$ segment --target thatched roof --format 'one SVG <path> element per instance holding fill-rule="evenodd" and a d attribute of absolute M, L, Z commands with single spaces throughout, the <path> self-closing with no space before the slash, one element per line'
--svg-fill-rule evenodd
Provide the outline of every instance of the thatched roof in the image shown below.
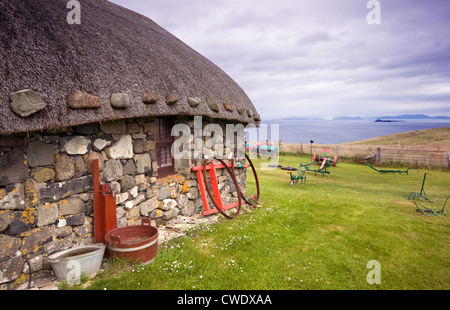
<path fill-rule="evenodd" d="M 151 20 L 145 17 L 104 0 L 81 0 L 81 24 L 68 25 L 67 18 L 70 9 L 66 8 L 68 0 L 0 0 L 0 134 L 40 130 L 123 118 L 180 115 L 200 115 L 248 123 L 256 123 L 260 120 L 257 111 L 244 91 L 222 70 Z M 22 112 L 22 102 L 29 103 L 39 108 L 30 112 Z"/>

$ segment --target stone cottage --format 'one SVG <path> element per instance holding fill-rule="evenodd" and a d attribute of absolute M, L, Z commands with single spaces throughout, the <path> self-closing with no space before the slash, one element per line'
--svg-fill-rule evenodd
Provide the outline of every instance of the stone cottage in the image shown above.
<path fill-rule="evenodd" d="M 192 216 L 203 211 L 203 203 L 194 167 L 200 165 L 197 159 L 174 159 L 170 151 L 175 137 L 170 134 L 174 124 L 186 124 L 194 131 L 194 116 L 202 116 L 202 129 L 210 123 L 219 124 L 225 130 L 226 124 L 259 124 L 260 118 L 254 106 L 241 88 L 219 68 L 148 18 L 104 0 L 85 0 L 81 2 L 80 23 L 68 23 L 67 0 L 0 0 L 0 289 L 14 289 L 27 282 L 30 273 L 34 279 L 52 272 L 46 259 L 50 254 L 83 244 L 94 243 L 92 162 L 98 158 L 101 182 L 110 184 L 116 195 L 117 227 L 139 224 L 142 217 L 150 217 L 157 226 L 179 216 Z M 228 201 L 236 199 L 229 178 L 218 171 L 222 198 Z M 246 170 L 241 167 L 238 171 L 239 184 L 245 187 Z"/>

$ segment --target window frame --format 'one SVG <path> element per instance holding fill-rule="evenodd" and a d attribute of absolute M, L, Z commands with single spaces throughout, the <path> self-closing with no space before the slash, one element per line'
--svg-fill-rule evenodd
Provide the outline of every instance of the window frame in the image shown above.
<path fill-rule="evenodd" d="M 175 174 L 175 163 L 174 158 L 171 153 L 172 151 L 172 146 L 174 142 L 174 137 L 170 134 L 174 123 L 171 118 L 161 118 L 154 121 L 157 129 L 156 146 L 156 157 L 158 166 L 157 173 L 157 178 L 164 178 L 170 175 Z M 170 157 L 170 166 L 162 167 L 161 153 L 161 149 L 169 147 Z M 161 132 L 164 125 L 169 135 L 165 141 L 161 141 Z"/>

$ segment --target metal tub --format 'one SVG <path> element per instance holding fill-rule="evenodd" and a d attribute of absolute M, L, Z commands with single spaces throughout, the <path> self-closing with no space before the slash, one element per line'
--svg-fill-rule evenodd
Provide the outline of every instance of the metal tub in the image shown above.
<path fill-rule="evenodd" d="M 96 274 L 100 269 L 105 250 L 105 244 L 91 244 L 93 245 L 88 245 L 76 247 L 50 255 L 48 260 L 51 264 L 56 276 L 59 281 L 66 281 L 72 284 L 75 283 L 79 283 L 81 276 L 90 276 Z"/>
<path fill-rule="evenodd" d="M 142 225 L 131 226 L 114 229 L 105 235 L 105 241 L 107 248 L 107 253 L 109 257 L 118 257 L 123 258 L 132 263 L 138 261 L 145 265 L 149 264 L 155 259 L 158 245 L 158 228 L 151 226 L 150 219 L 142 219 Z"/>

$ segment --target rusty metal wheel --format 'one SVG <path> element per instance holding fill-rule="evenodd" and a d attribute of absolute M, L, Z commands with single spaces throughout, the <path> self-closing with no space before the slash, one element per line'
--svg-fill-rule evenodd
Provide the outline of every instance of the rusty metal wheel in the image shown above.
<path fill-rule="evenodd" d="M 253 163 L 246 153 L 245 157 L 249 164 L 252 170 L 255 179 L 256 187 L 257 192 L 254 199 L 253 198 L 251 202 L 240 190 L 241 194 L 241 198 L 245 201 L 244 202 L 251 207 L 256 209 L 257 208 L 257 204 L 259 200 L 260 194 L 260 190 L 259 181 L 257 175 L 256 170 Z M 232 161 L 231 169 L 236 178 L 234 166 L 234 158 Z"/>
<path fill-rule="evenodd" d="M 216 160 L 220 162 L 224 167 L 228 173 L 231 177 L 235 186 L 237 193 L 238 200 L 238 204 L 236 212 L 233 215 L 233 211 L 230 211 L 235 208 L 228 210 L 223 210 L 217 203 L 214 198 L 214 196 L 208 184 L 207 179 L 206 168 L 209 161 L 206 159 L 203 166 L 202 172 L 206 191 L 211 201 L 217 210 L 224 216 L 229 219 L 234 218 L 240 214 L 242 203 L 240 198 L 241 196 L 241 191 L 234 173 L 227 165 L 223 160 L 219 159 L 212 159 L 211 164 L 213 164 L 213 161 Z"/>

